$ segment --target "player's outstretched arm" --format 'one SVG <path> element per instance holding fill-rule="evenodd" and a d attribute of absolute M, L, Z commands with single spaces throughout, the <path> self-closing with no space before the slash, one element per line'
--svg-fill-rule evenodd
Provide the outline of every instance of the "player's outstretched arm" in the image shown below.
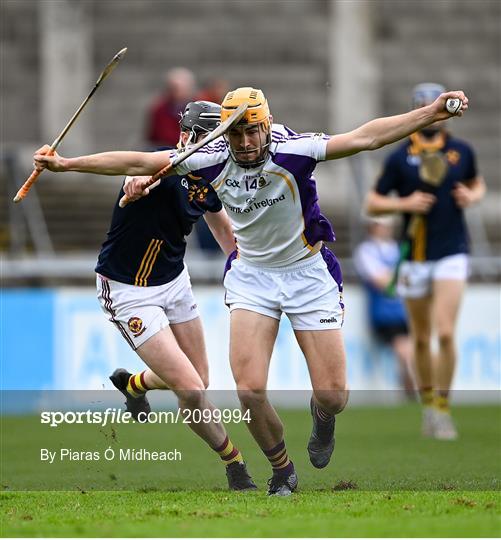
<path fill-rule="evenodd" d="M 441 94 L 432 104 L 399 115 L 375 119 L 348 133 L 332 136 L 327 144 L 326 159 L 336 159 L 352 155 L 365 150 L 374 150 L 399 140 L 435 122 L 445 120 L 453 116 L 461 116 L 468 107 L 468 99 L 462 91 L 452 91 Z M 446 104 L 448 98 L 459 98 L 462 102 L 461 108 L 454 114 L 447 111 Z"/>
<path fill-rule="evenodd" d="M 236 244 L 230 220 L 224 208 L 217 212 L 213 213 L 207 211 L 204 215 L 205 220 L 214 237 L 225 254 L 228 256 L 236 249 Z"/>
<path fill-rule="evenodd" d="M 47 154 L 50 147 L 46 145 L 35 152 L 34 159 L 35 167 L 39 170 L 46 168 L 54 172 L 63 172 L 70 171 L 106 175 L 127 175 L 131 176 L 152 175 L 170 163 L 170 151 L 150 152 L 118 151 L 108 152 L 71 158 L 65 158 L 56 153 L 52 156 Z"/>

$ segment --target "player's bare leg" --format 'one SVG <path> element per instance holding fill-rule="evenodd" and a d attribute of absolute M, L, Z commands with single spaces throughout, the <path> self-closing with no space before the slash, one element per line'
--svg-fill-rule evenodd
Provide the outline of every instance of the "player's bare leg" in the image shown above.
<path fill-rule="evenodd" d="M 433 284 L 433 319 L 437 331 L 439 343 L 439 352 L 435 368 L 436 372 L 436 388 L 435 405 L 437 409 L 435 437 L 448 440 L 457 438 L 457 433 L 450 417 L 449 400 L 449 393 L 452 383 L 456 362 L 456 355 L 454 335 L 457 319 L 465 284 L 462 280 L 444 280 L 436 280 Z"/>
<path fill-rule="evenodd" d="M 434 383 L 433 378 L 432 358 L 431 349 L 431 297 L 418 298 L 406 299 L 406 305 L 409 316 L 409 320 L 414 349 L 414 355 L 417 381 L 421 392 L 426 390 L 432 388 Z"/>
<path fill-rule="evenodd" d="M 406 298 L 406 305 L 414 348 L 415 374 L 423 408 L 422 434 L 427 437 L 434 436 L 434 391 L 433 362 L 431 348 L 431 328 L 432 300 L 430 296 L 419 298 Z"/>
<path fill-rule="evenodd" d="M 335 329 L 328 330 L 296 330 L 295 334 L 300 347 L 306 359 L 313 389 L 311 408 L 313 419 L 313 428 L 308 447 L 308 451 L 311 463 L 317 468 L 323 468 L 329 463 L 334 447 L 335 415 L 341 412 L 347 404 L 348 394 L 346 378 L 346 366 L 344 344 L 341 330 Z"/>
<path fill-rule="evenodd" d="M 231 312 L 230 341 L 230 356 L 231 366 L 242 408 L 245 411 L 249 411 L 250 421 L 247 425 L 257 443 L 270 462 L 274 473 L 269 483 L 269 495 L 290 495 L 297 486 L 297 479 L 292 462 L 289 460 L 285 446 L 282 422 L 267 397 L 266 392 L 269 365 L 280 322 L 271 317 L 243 309 L 236 309 Z"/>
<path fill-rule="evenodd" d="M 463 280 L 440 280 L 433 283 L 434 289 L 433 317 L 437 332 L 439 341 L 439 361 L 436 368 L 436 387 L 439 392 L 448 393 L 453 378 L 456 360 L 456 353 L 454 339 L 455 328 L 465 284 Z"/>
<path fill-rule="evenodd" d="M 150 338 L 138 348 L 137 352 L 142 359 L 165 383 L 176 394 L 181 411 L 184 417 L 185 411 L 206 410 L 214 411 L 215 407 L 210 402 L 207 397 L 204 383 L 193 365 L 180 347 L 171 329 L 168 326 Z M 227 474 L 231 489 L 252 489 L 256 487 L 248 475 L 241 454 L 230 441 L 222 424 L 214 420 L 213 415 L 210 422 L 192 422 L 188 424 L 191 429 L 205 441 L 214 450 L 218 453 L 227 467 Z"/>
<path fill-rule="evenodd" d="M 209 382 L 209 374 L 208 361 L 201 319 L 198 317 L 189 321 L 169 325 L 181 349 L 186 355 L 195 368 L 207 389 Z M 169 389 L 163 380 L 150 369 L 144 370 L 144 380 L 149 390 L 156 389 Z"/>
<path fill-rule="evenodd" d="M 236 308 L 231 314 L 230 341 L 230 357 L 232 373 L 237 386 L 238 395 L 244 410 L 250 410 L 250 420 L 248 427 L 254 438 L 261 448 L 265 449 L 273 447 L 283 439 L 283 426 L 276 412 L 267 398 L 266 391 L 269 365 L 279 325 L 279 321 L 273 318 L 250 311 Z"/>
<path fill-rule="evenodd" d="M 213 408 L 206 399 L 204 385 L 197 371 L 179 346 L 170 328 L 166 327 L 150 338 L 137 349 L 137 353 L 153 372 L 157 374 L 164 382 L 178 396 L 179 406 L 183 409 L 196 409 Z M 221 424 L 212 423 L 204 424 L 191 423 L 190 427 L 207 442 L 214 447 L 219 446 L 225 438 L 225 432 Z"/>
<path fill-rule="evenodd" d="M 168 389 L 168 387 L 163 380 L 150 369 L 146 369 L 143 373 L 144 373 L 144 381 L 148 390 L 157 389 Z"/>
<path fill-rule="evenodd" d="M 190 360 L 203 382 L 206 389 L 209 383 L 209 371 L 208 360 L 202 323 L 200 318 L 198 317 L 189 321 L 169 325 L 181 349 Z"/>
<path fill-rule="evenodd" d="M 147 391 L 157 389 L 165 390 L 169 389 L 166 383 L 155 373 L 149 368 L 134 375 L 121 368 L 114 372 L 110 378 L 116 387 L 126 395 L 128 408 L 136 416 L 140 411 L 149 412 L 149 403 L 145 396 Z M 207 388 L 209 383 L 208 378 L 208 362 L 202 326 L 200 317 L 189 321 L 169 325 L 181 349 L 189 359 Z"/>
<path fill-rule="evenodd" d="M 400 375 L 401 381 L 406 394 L 410 399 L 414 399 L 415 386 L 412 362 L 413 360 L 413 353 L 412 340 L 406 335 L 399 335 L 394 338 L 391 345 L 399 363 Z"/>

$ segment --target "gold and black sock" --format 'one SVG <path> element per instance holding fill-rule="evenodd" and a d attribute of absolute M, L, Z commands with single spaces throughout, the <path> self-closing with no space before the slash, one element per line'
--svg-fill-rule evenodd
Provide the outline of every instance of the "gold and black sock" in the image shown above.
<path fill-rule="evenodd" d="M 420 390 L 420 394 L 421 402 L 424 407 L 429 407 L 433 406 L 434 402 L 434 394 L 433 387 L 422 387 Z"/>
<path fill-rule="evenodd" d="M 243 459 L 242 455 L 238 449 L 232 443 L 228 436 L 226 436 L 225 440 L 220 446 L 213 448 L 219 455 L 225 464 L 226 466 L 234 462 L 243 463 Z"/>
<path fill-rule="evenodd" d="M 144 376 L 145 370 L 143 372 L 130 376 L 127 386 L 127 391 L 132 397 L 137 398 L 143 396 L 149 389 L 144 380 Z"/>
<path fill-rule="evenodd" d="M 435 395 L 434 404 L 435 408 L 439 411 L 444 413 L 448 413 L 450 412 L 448 392 L 439 392 Z"/>
<path fill-rule="evenodd" d="M 268 450 L 263 450 L 271 465 L 274 473 L 286 476 L 288 476 L 294 471 L 294 467 L 288 456 L 284 440 L 282 440 L 279 444 L 272 448 Z"/>

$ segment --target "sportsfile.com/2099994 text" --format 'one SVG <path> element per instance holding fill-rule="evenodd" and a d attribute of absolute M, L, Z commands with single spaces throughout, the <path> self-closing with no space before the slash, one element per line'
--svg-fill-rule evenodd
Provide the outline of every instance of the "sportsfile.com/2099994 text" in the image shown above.
<path fill-rule="evenodd" d="M 249 409 L 243 412 L 239 409 L 216 409 L 178 409 L 174 411 L 152 411 L 148 413 L 139 413 L 137 423 L 151 423 L 173 424 L 178 423 L 191 424 L 216 422 L 231 423 L 250 422 L 251 418 Z M 40 422 L 51 427 L 56 427 L 62 424 L 98 424 L 104 427 L 108 424 L 125 424 L 136 423 L 132 417 L 131 413 L 115 408 L 108 408 L 103 411 L 41 411 L 40 416 Z"/>

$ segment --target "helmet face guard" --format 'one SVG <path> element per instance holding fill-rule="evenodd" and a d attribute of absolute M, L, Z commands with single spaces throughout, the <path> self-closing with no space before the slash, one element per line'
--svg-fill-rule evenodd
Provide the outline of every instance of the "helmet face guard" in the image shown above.
<path fill-rule="evenodd" d="M 188 146 L 195 143 L 200 135 L 208 133 L 212 131 L 220 124 L 221 119 L 221 106 L 215 103 L 204 101 L 195 101 L 187 104 L 180 121 L 181 130 L 190 134 L 184 146 Z"/>
<path fill-rule="evenodd" d="M 224 136 L 230 154 L 233 160 L 240 166 L 244 168 L 254 168 L 263 164 L 266 160 L 271 142 L 271 116 L 266 98 L 261 90 L 248 87 L 243 87 L 229 92 L 224 99 L 221 108 L 221 121 L 225 121 L 234 111 L 237 107 L 243 103 L 248 103 L 248 108 L 244 116 L 236 127 L 244 127 L 252 125 L 257 125 L 259 130 L 259 145 L 251 149 L 239 150 L 232 148 L 228 132 Z M 257 158 L 251 161 L 242 159 L 242 156 L 250 154 L 258 151 Z"/>
<path fill-rule="evenodd" d="M 244 168 L 256 168 L 263 164 L 266 160 L 268 153 L 268 149 L 271 142 L 271 129 L 263 122 L 254 124 L 259 129 L 259 143 L 256 147 L 240 150 L 236 150 L 231 146 L 229 134 L 227 132 L 224 136 L 230 154 L 233 160 L 240 166 Z M 247 156 L 255 152 L 259 153 L 254 160 L 242 159 L 243 156 Z M 236 127 L 246 127 L 254 125 L 240 122 Z"/>
<path fill-rule="evenodd" d="M 412 103 L 413 109 L 421 108 L 434 102 L 440 95 L 446 91 L 444 85 L 428 82 L 426 83 L 421 83 L 414 87 L 412 95 Z M 444 131 L 445 128 L 442 122 L 438 122 L 420 130 L 419 133 L 426 139 L 434 139 L 440 132 Z"/>
<path fill-rule="evenodd" d="M 441 85 L 436 83 L 421 83 L 414 87 L 412 95 L 412 105 L 414 109 L 419 108 L 432 103 L 443 93 L 445 92 L 445 88 Z"/>

